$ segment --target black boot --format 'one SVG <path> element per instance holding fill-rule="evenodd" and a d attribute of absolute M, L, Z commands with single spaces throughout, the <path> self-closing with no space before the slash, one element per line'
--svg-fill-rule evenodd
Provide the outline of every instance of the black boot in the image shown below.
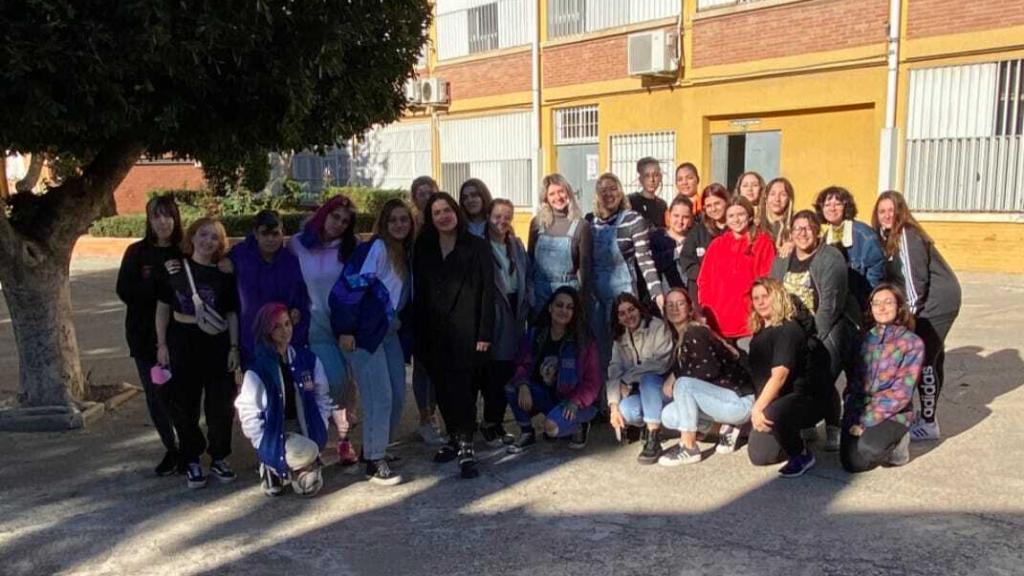
<path fill-rule="evenodd" d="M 640 464 L 648 465 L 655 464 L 660 456 L 662 451 L 659 435 L 659 431 L 648 431 L 647 437 L 642 451 L 637 459 Z"/>
<path fill-rule="evenodd" d="M 479 476 L 479 472 L 471 438 L 470 440 L 464 439 L 459 442 L 458 459 L 460 470 L 460 476 L 465 479 L 475 478 Z"/>

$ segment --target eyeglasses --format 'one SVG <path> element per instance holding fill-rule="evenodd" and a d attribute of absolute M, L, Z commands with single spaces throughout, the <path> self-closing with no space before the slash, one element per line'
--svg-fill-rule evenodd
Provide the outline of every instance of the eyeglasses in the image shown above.
<path fill-rule="evenodd" d="M 792 233 L 796 234 L 797 233 L 813 233 L 813 229 L 811 227 L 807 226 L 798 226 L 800 227 L 796 227 L 792 228 Z"/>
<path fill-rule="evenodd" d="M 883 300 L 874 300 L 870 303 L 872 308 L 880 308 L 897 307 L 897 302 L 893 299 L 887 299 Z"/>

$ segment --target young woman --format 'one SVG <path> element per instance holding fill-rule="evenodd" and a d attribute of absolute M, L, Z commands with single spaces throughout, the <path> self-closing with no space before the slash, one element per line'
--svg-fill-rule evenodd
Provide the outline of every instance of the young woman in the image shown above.
<path fill-rule="evenodd" d="M 754 401 L 754 391 L 748 371 L 741 365 L 738 351 L 730 346 L 695 319 L 692 304 L 686 291 L 674 288 L 666 297 L 666 317 L 676 338 L 670 376 L 665 379 L 663 394 L 672 400 L 663 410 L 662 417 L 665 427 L 680 431 L 680 441 L 676 448 L 663 455 L 658 461 L 663 466 L 698 463 L 703 457 L 697 443 L 697 433 L 701 419 L 722 423 L 715 452 L 723 454 L 735 451 L 739 438 L 741 426 L 748 422 Z"/>
<path fill-rule="evenodd" d="M 663 406 L 667 400 L 662 393 L 663 377 L 669 366 L 673 345 L 672 335 L 664 321 L 651 315 L 648 309 L 633 294 L 623 293 L 615 299 L 613 309 L 612 334 L 615 340 L 612 346 L 611 360 L 607 371 L 606 394 L 612 427 L 621 435 L 627 425 L 647 427 L 647 439 L 637 461 L 642 464 L 654 464 L 661 454 L 660 432 Z"/>
<path fill-rule="evenodd" d="M 536 434 L 531 423 L 531 417 L 536 414 L 545 414 L 544 432 L 547 436 L 557 438 L 570 436 L 570 447 L 576 449 L 585 448 L 589 434 L 590 422 L 597 413 L 593 405 L 601 385 L 597 349 L 583 315 L 581 298 L 576 290 L 566 285 L 555 290 L 533 328 L 529 330 L 520 343 L 515 362 L 516 371 L 507 389 L 508 402 L 521 430 L 519 437 L 508 449 L 508 453 L 519 453 L 536 442 Z"/>
<path fill-rule="evenodd" d="M 418 436 L 429 445 L 438 445 L 444 442 L 437 429 L 436 414 L 436 400 L 433 388 L 426 370 L 421 364 L 414 361 L 412 379 L 414 396 L 416 401 L 419 414 L 419 421 Z M 414 208 L 415 230 L 417 234 L 423 228 L 423 215 L 427 202 L 431 196 L 439 191 L 438 185 L 432 177 L 423 175 L 413 180 L 410 189 L 410 200 Z"/>
<path fill-rule="evenodd" d="M 493 199 L 489 190 L 483 182 L 476 178 L 471 178 L 463 183 L 459 191 L 459 203 L 467 218 L 467 227 L 469 232 L 480 238 L 485 238 L 487 234 L 488 216 Z"/>
<path fill-rule="evenodd" d="M 764 178 L 757 172 L 750 171 L 742 173 L 737 182 L 733 195 L 742 197 L 749 201 L 755 210 L 755 222 L 760 223 L 760 213 L 757 211 L 761 203 L 761 199 L 766 189 Z"/>
<path fill-rule="evenodd" d="M 832 186 L 820 191 L 813 206 L 823 223 L 822 237 L 823 241 L 839 249 L 848 264 L 849 288 L 863 313 L 869 312 L 868 294 L 885 279 L 885 261 L 878 235 L 869 225 L 854 219 L 858 211 L 852 194 L 844 188 Z"/>
<path fill-rule="evenodd" d="M 695 165 L 689 162 L 685 162 L 678 165 L 675 174 L 675 185 L 677 193 L 677 197 L 685 197 L 689 199 L 693 208 L 694 217 L 702 212 L 702 200 L 699 187 L 700 179 L 698 171 Z"/>
<path fill-rule="evenodd" d="M 180 245 L 183 235 L 178 207 L 171 195 L 150 198 L 146 206 L 146 234 L 143 239 L 130 245 L 125 252 L 117 278 L 116 292 L 127 308 L 125 321 L 126 337 L 131 357 L 134 359 L 145 394 L 149 415 L 165 449 L 165 455 L 154 471 L 159 476 L 172 475 L 182 467 L 176 435 L 166 406 L 151 378 L 151 371 L 157 365 L 156 351 L 157 345 L 154 321 L 157 304 L 158 277 L 165 271 L 165 263 L 182 259 Z"/>
<path fill-rule="evenodd" d="M 534 316 L 542 312 L 548 300 L 556 289 L 562 286 L 571 286 L 578 290 L 585 302 L 589 300 L 592 264 L 592 249 L 591 226 L 583 217 L 570 184 L 561 174 L 546 175 L 543 180 L 538 213 L 531 221 L 528 249 L 533 279 L 533 298 L 531 305 Z"/>
<path fill-rule="evenodd" d="M 713 240 L 707 250 L 697 280 L 700 298 L 699 303 L 710 327 L 724 337 L 734 341 L 751 336 L 748 321 L 751 308 L 750 289 L 756 279 L 768 274 L 775 256 L 774 242 L 755 225 L 753 206 L 745 198 L 738 196 L 730 200 L 726 213 L 726 218 L 728 230 Z"/>
<path fill-rule="evenodd" d="M 606 369 L 611 356 L 612 340 L 610 328 L 614 300 L 622 293 L 636 294 L 642 301 L 652 301 L 660 307 L 664 304 L 660 280 L 651 256 L 647 222 L 637 213 L 631 210 L 618 179 L 614 174 L 606 173 L 597 178 L 595 202 L 595 212 L 588 214 L 587 219 L 592 226 L 593 248 L 593 305 L 590 318 L 600 354 L 602 371 Z"/>
<path fill-rule="evenodd" d="M 358 247 L 346 264 L 341 278 L 332 290 L 330 303 L 333 329 L 338 336 L 338 344 L 352 368 L 361 400 L 364 419 L 362 457 L 366 462 L 366 477 L 379 485 L 394 485 L 401 482 L 401 476 L 391 470 L 385 451 L 400 424 L 405 394 L 405 356 L 399 332 L 403 313 L 411 297 L 410 257 L 414 233 L 413 213 L 402 200 L 392 199 L 385 203 L 376 220 L 372 239 Z M 365 295 L 361 298 L 338 298 L 343 294 L 355 294 L 361 292 Z"/>
<path fill-rule="evenodd" d="M 637 162 L 637 177 L 640 184 L 641 190 L 629 195 L 630 207 L 646 221 L 649 228 L 656 229 L 664 227 L 667 208 L 666 202 L 657 195 L 662 183 L 663 178 L 660 163 L 654 157 L 644 157 Z"/>
<path fill-rule="evenodd" d="M 205 487 L 207 480 L 199 461 L 205 449 L 212 459 L 210 471 L 220 482 L 231 482 L 237 477 L 225 460 L 231 453 L 231 435 L 235 389 L 233 374 L 240 365 L 236 290 L 234 275 L 222 272 L 217 266 L 229 246 L 222 223 L 209 218 L 200 218 L 190 225 L 185 235 L 183 251 L 190 256 L 169 269 L 159 288 L 155 320 L 157 343 L 157 363 L 172 370 L 172 380 L 166 384 L 171 419 L 179 436 L 181 455 L 189 488 Z M 205 407 L 209 444 L 199 427 L 200 405 Z"/>
<path fill-rule="evenodd" d="M 755 333 L 750 344 L 749 362 L 756 399 L 751 410 L 752 431 L 749 438 L 748 453 L 751 462 L 756 465 L 770 465 L 786 459 L 787 463 L 778 471 L 782 477 L 799 477 L 815 465 L 814 455 L 804 444 L 800 434 L 801 430 L 821 420 L 824 416 L 827 399 L 823 393 L 825 385 L 819 377 L 818 367 L 811 357 L 808 349 L 806 332 L 795 319 L 795 309 L 781 282 L 770 278 L 761 278 L 755 282 L 751 292 L 753 311 L 750 316 L 751 329 Z"/>
<path fill-rule="evenodd" d="M 794 201 L 795 195 L 793 187 L 788 179 L 780 177 L 769 182 L 758 209 L 760 216 L 759 226 L 773 238 L 777 252 L 787 256 L 791 248 L 790 235 L 790 225 L 794 210 Z"/>
<path fill-rule="evenodd" d="M 339 460 L 343 465 L 355 465 L 359 460 L 349 440 L 355 401 L 354 387 L 349 386 L 348 369 L 331 326 L 329 300 L 330 293 L 341 274 L 345 263 L 358 246 L 355 234 L 355 207 L 347 197 L 340 195 L 327 200 L 304 226 L 302 232 L 292 237 L 287 244 L 290 251 L 297 257 L 310 301 L 309 347 L 324 365 L 332 397 L 338 409 L 331 415 L 340 436 L 337 448 Z"/>
<path fill-rule="evenodd" d="M 289 307 L 282 303 L 271 302 L 262 306 L 254 317 L 253 328 L 256 342 L 235 405 L 238 412 L 242 433 L 250 440 L 257 452 L 262 488 L 268 496 L 281 495 L 285 484 L 290 484 L 296 493 L 306 496 L 313 496 L 323 485 L 319 455 L 327 440 L 327 422 L 335 407 L 330 397 L 326 373 L 322 364 L 308 348 L 292 346 L 293 329 Z"/>
<path fill-rule="evenodd" d="M 697 280 L 707 249 L 713 240 L 719 236 L 726 227 L 726 212 L 730 199 L 730 194 L 725 187 L 717 183 L 712 183 L 703 190 L 702 195 L 703 210 L 698 221 L 687 234 L 680 256 L 680 265 L 686 274 L 688 291 L 693 302 L 699 302 L 699 296 Z"/>
<path fill-rule="evenodd" d="M 466 228 L 465 218 L 454 199 L 446 193 L 437 193 L 429 200 L 426 207 L 424 227 L 416 242 L 413 263 L 415 292 L 413 302 L 416 360 L 424 362 L 436 391 L 441 413 L 451 438 L 435 455 L 435 462 L 446 462 L 458 458 L 461 477 L 473 478 L 479 475 L 472 442 L 476 426 L 476 392 L 473 385 L 473 372 L 485 363 L 494 334 L 494 275 L 492 251 L 487 242 L 470 234 Z"/>
<path fill-rule="evenodd" d="M 925 357 L 925 343 L 913 332 L 914 318 L 900 289 L 892 285 L 883 283 L 872 292 L 870 299 L 874 324 L 866 333 L 855 365 L 854 373 L 846 389 L 841 456 L 841 464 L 848 472 L 864 472 L 883 464 L 898 466 L 909 462 L 909 428 L 914 421 L 913 396 Z"/>
<path fill-rule="evenodd" d="M 240 341 L 243 366 L 247 366 L 255 350 L 255 339 L 253 328 L 257 313 L 266 303 L 279 302 L 288 306 L 292 316 L 293 344 L 301 348 L 307 346 L 309 325 L 309 297 L 298 259 L 289 251 L 284 249 L 284 234 L 280 217 L 274 210 L 263 210 L 256 215 L 251 232 L 244 241 L 233 247 L 227 255 L 236 278 L 240 310 Z"/>
<path fill-rule="evenodd" d="M 688 197 L 679 194 L 672 202 L 667 213 L 667 224 L 665 228 L 652 230 L 650 234 L 650 241 L 653 260 L 663 285 L 663 289 L 685 287 L 687 282 L 687 278 L 681 264 L 680 258 L 687 234 L 693 226 L 694 220 L 694 212 L 692 203 Z"/>
<path fill-rule="evenodd" d="M 938 251 L 931 239 L 912 215 L 901 193 L 887 190 L 879 196 L 873 212 L 872 225 L 882 238 L 887 277 L 905 291 L 908 305 L 915 317 L 915 331 L 925 342 L 925 357 L 918 389 L 920 394 L 921 412 L 911 431 L 911 440 L 935 440 L 941 436 L 936 416 L 937 405 L 944 378 L 944 342 L 961 308 L 961 289 L 957 277 Z"/>
<path fill-rule="evenodd" d="M 788 256 L 777 258 L 772 268 L 772 276 L 782 282 L 787 292 L 794 297 L 799 311 L 809 316 L 817 339 L 823 344 L 829 355 L 828 381 L 831 385 L 827 392 L 831 399 L 831 409 L 826 416 L 826 451 L 839 450 L 840 430 L 841 400 L 834 384 L 840 373 L 849 369 L 856 342 L 859 323 L 859 308 L 847 288 L 848 279 L 846 262 L 836 248 L 819 242 L 820 225 L 815 212 L 803 209 L 793 217 L 791 230 L 794 249 Z M 808 432 L 806 437 L 811 437 L 813 432 Z"/>
<path fill-rule="evenodd" d="M 515 368 L 513 362 L 518 345 L 525 331 L 529 307 L 530 277 L 529 262 L 525 248 L 513 231 L 514 205 L 506 199 L 495 199 L 490 206 L 488 234 L 493 255 L 496 294 L 494 299 L 495 313 L 494 342 L 491 348 L 491 359 L 484 370 L 478 373 L 479 378 L 477 385 L 484 399 L 483 421 L 481 435 L 486 443 L 494 447 L 513 442 L 515 438 L 505 431 L 502 424 L 507 406 L 505 387 L 512 377 Z"/>

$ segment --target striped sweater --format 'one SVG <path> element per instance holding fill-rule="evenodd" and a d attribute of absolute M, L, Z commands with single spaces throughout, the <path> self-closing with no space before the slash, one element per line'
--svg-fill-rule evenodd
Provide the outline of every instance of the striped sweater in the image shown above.
<path fill-rule="evenodd" d="M 663 294 L 660 278 L 653 260 L 649 240 L 649 226 L 646 220 L 636 212 L 626 209 L 616 231 L 618 247 L 626 263 L 634 270 L 638 270 L 646 285 L 649 294 L 652 299 L 657 296 Z M 593 234 L 597 236 L 597 231 L 614 225 L 619 211 L 602 219 L 592 212 L 585 217 L 591 224 L 594 230 Z"/>

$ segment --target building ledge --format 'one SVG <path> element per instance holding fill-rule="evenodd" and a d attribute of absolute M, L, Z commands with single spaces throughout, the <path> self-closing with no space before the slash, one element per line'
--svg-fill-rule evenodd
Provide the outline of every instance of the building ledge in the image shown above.
<path fill-rule="evenodd" d="M 580 34 L 567 36 L 546 40 L 541 43 L 541 48 L 553 48 L 617 36 L 625 34 L 664 27 L 669 25 L 676 26 L 678 22 L 678 17 L 668 17 L 659 19 L 642 22 Z"/>
<path fill-rule="evenodd" d="M 752 0 L 752 1 L 707 9 L 697 11 L 693 16 L 693 21 L 697 21 L 735 14 L 775 7 L 804 2 L 809 0 Z"/>
<path fill-rule="evenodd" d="M 434 72 L 438 72 L 448 67 L 460 64 L 475 62 L 504 57 L 531 51 L 531 47 L 528 43 L 527 45 L 518 46 L 500 49 L 442 60 L 437 61 L 432 70 Z"/>
<path fill-rule="evenodd" d="M 1017 224 L 1024 223 L 1024 213 L 1016 212 L 1001 213 L 981 212 L 974 213 L 954 212 L 915 212 L 914 217 L 920 221 L 963 223 L 1010 223 Z"/>

